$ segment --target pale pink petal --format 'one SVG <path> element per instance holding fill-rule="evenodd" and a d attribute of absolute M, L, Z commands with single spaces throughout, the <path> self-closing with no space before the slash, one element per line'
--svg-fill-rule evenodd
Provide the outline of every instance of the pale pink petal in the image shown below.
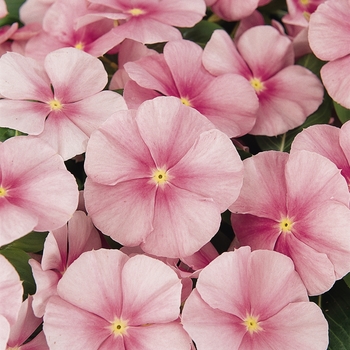
<path fill-rule="evenodd" d="M 126 84 L 124 89 L 123 96 L 124 97 L 126 102 L 129 109 L 138 109 L 139 106 L 144 102 L 148 100 L 151 100 L 162 95 L 156 91 L 151 89 L 147 89 L 140 86 L 135 82 L 133 80 L 129 80 Z"/>
<path fill-rule="evenodd" d="M 254 135 L 262 135 L 273 136 L 281 134 L 302 124 L 310 114 L 316 111 L 323 99 L 324 89 L 319 79 L 307 69 L 300 66 L 294 65 L 285 68 L 269 79 L 263 82 L 265 89 L 258 95 L 260 102 L 260 106 L 257 113 L 258 115 L 256 123 L 250 133 Z"/>
<path fill-rule="evenodd" d="M 226 74 L 213 79 L 200 94 L 191 99 L 191 105 L 210 120 L 218 129 L 224 132 L 230 137 L 238 137 L 246 134 L 253 129 L 256 122 L 256 113 L 259 107 L 258 99 L 250 83 L 244 77 L 234 74 Z"/>
<path fill-rule="evenodd" d="M 280 231 L 279 223 L 275 220 L 272 220 L 268 218 L 260 217 L 248 214 L 237 214 L 231 213 L 231 224 L 236 236 L 237 244 L 241 246 L 249 245 L 253 250 L 258 249 L 268 249 L 273 250 L 279 235 Z"/>
<path fill-rule="evenodd" d="M 125 264 L 123 268 L 121 281 L 123 293 L 123 309 L 121 317 L 129 321 L 130 325 L 137 326 L 156 323 L 164 323 L 176 320 L 179 316 L 180 299 L 182 286 L 180 280 L 172 269 L 161 261 L 150 258 L 144 255 L 138 255 L 129 259 Z"/>
<path fill-rule="evenodd" d="M 296 270 L 300 276 L 307 290 L 309 295 L 321 295 L 332 287 L 336 279 L 334 271 L 334 266 L 325 253 L 321 253 L 312 248 L 295 237 L 293 233 L 281 234 L 276 245 L 275 250 L 288 256 L 293 260 Z"/>
<path fill-rule="evenodd" d="M 336 1 L 328 1 L 325 3 L 319 5 L 317 9 L 310 18 L 309 29 L 309 38 L 310 46 L 314 53 L 321 59 L 327 61 L 331 61 L 349 54 L 350 37 L 348 34 L 350 31 L 350 3 L 346 0 L 338 0 Z M 341 79 L 345 78 L 344 74 Z"/>
<path fill-rule="evenodd" d="M 227 21 L 236 21 L 246 17 L 250 15 L 258 6 L 259 0 L 249 0 L 244 2 L 237 0 L 220 0 L 215 2 L 211 7 L 214 12 Z"/>
<path fill-rule="evenodd" d="M 344 147 L 340 145 L 341 140 L 339 139 L 343 132 L 340 128 L 330 125 L 322 124 L 320 125 L 313 125 L 305 129 L 294 138 L 291 148 L 291 152 L 305 150 L 312 152 L 315 152 L 331 160 L 340 169 L 347 167 L 349 164 L 345 154 L 350 152 L 343 152 Z M 342 138 L 346 144 L 349 138 L 347 136 Z"/>
<path fill-rule="evenodd" d="M 210 39 L 206 45 L 203 53 L 202 60 L 203 64 L 208 71 L 212 74 L 216 76 L 227 73 L 233 73 L 245 76 L 247 76 L 251 73 L 247 65 L 244 61 L 241 56 L 238 52 L 231 38 L 226 31 L 222 30 L 215 30 Z"/>
<path fill-rule="evenodd" d="M 288 210 L 291 216 L 296 215 L 303 215 L 321 205 L 326 201 L 330 199 L 348 205 L 349 201 L 349 195 L 347 183 L 340 173 L 339 169 L 331 161 L 316 153 L 305 151 L 297 151 L 291 153 L 286 168 L 286 177 L 288 185 Z M 316 173 L 320 176 L 315 176 Z"/>
<path fill-rule="evenodd" d="M 285 67 L 294 64 L 294 56 L 292 42 L 287 37 L 282 35 L 274 28 L 271 26 L 265 25 L 263 26 L 257 26 L 249 29 L 244 33 L 242 34 L 237 43 L 237 49 L 251 70 L 254 77 L 263 81 L 269 78 Z"/>
<path fill-rule="evenodd" d="M 350 82 L 350 78 L 345 74 L 341 73 L 350 69 L 350 57 L 349 55 L 342 58 L 329 62 L 321 68 L 321 77 L 325 87 L 330 96 L 337 102 L 343 106 L 349 109 L 350 107 L 349 86 Z"/>
<path fill-rule="evenodd" d="M 0 102 L 0 123 L 1 127 L 5 127 L 14 129 L 32 135 L 38 135 L 43 131 L 46 118 L 50 112 L 50 108 L 48 104 L 31 101 L 12 100 L 2 99 Z"/>
<path fill-rule="evenodd" d="M 249 247 L 243 247 L 233 252 L 223 253 L 213 261 L 205 268 L 201 272 L 196 287 L 198 292 L 203 300 L 213 308 L 235 315 L 243 320 L 246 316 L 247 309 L 247 305 L 250 305 L 250 294 L 248 290 L 248 262 L 250 258 L 251 250 Z"/>
<path fill-rule="evenodd" d="M 178 321 L 174 321 L 166 324 L 159 324 L 147 325 L 143 327 L 131 327 L 128 331 L 128 336 L 124 337 L 125 349 L 142 350 L 169 349 L 170 346 L 172 350 L 191 350 L 191 340 L 186 332 Z M 112 348 L 106 348 L 107 350 Z"/>
<path fill-rule="evenodd" d="M 182 315 L 182 322 L 185 329 L 197 345 L 199 350 L 210 350 L 214 349 L 227 350 L 238 349 L 243 337 L 246 332 L 246 327 L 242 324 L 242 320 L 236 316 L 212 307 L 205 303 L 195 288 L 194 290 L 186 301 L 184 307 Z"/>
<path fill-rule="evenodd" d="M 82 311 L 97 315 L 102 318 L 111 322 L 117 317 L 121 315 L 123 299 L 122 296 L 122 271 L 125 264 L 129 258 L 124 254 L 117 250 L 111 250 L 101 249 L 96 251 L 94 250 L 84 253 L 76 260 L 69 267 L 58 284 L 57 292 L 59 296 L 69 303 L 69 307 L 78 308 Z M 45 315 L 47 314 L 49 305 L 53 298 L 52 297 L 46 307 Z"/>
<path fill-rule="evenodd" d="M 206 198 L 212 198 L 218 205 L 221 212 L 225 211 L 238 197 L 243 181 L 243 164 L 237 152 L 230 139 L 224 134 L 215 129 L 202 133 L 199 137 L 196 142 L 186 154 L 174 167 L 169 170 L 169 176 L 172 176 L 171 183 L 178 187 L 195 193 Z M 224 161 L 219 155 L 226 154 Z"/>
<path fill-rule="evenodd" d="M 72 345 L 72 339 L 74 339 L 74 346 L 75 350 L 96 350 L 111 334 L 111 330 L 108 328 L 111 323 L 93 313 L 88 312 L 73 305 L 54 295 L 50 300 L 46 308 L 43 327 L 47 342 L 50 349 L 55 350 L 69 349 Z M 100 299 L 95 297 L 93 303 Z M 96 266 L 92 269 L 96 271 Z M 90 290 L 86 295 L 89 296 Z M 93 281 L 92 285 L 96 284 Z"/>
<path fill-rule="evenodd" d="M 140 106 L 137 113 L 136 121 L 139 127 L 141 137 L 149 148 L 153 158 L 157 167 L 161 167 L 166 165 L 168 169 L 175 165 L 187 152 L 195 142 L 201 132 L 215 128 L 207 119 L 198 112 L 182 104 L 179 99 L 172 97 L 159 97 L 151 101 L 147 101 Z"/>
<path fill-rule="evenodd" d="M 49 7 L 50 7 L 55 0 L 43 0 L 39 1 L 35 0 L 26 0 L 20 8 L 20 18 L 22 22 L 26 24 L 29 23 L 36 22 L 40 23 Z"/>
<path fill-rule="evenodd" d="M 284 177 L 285 166 L 288 160 L 288 154 L 280 152 L 269 151 L 260 153 L 243 161 L 245 175 L 240 195 L 237 201 L 230 206 L 230 211 L 234 213 L 251 214 L 261 217 L 265 217 L 274 220 L 279 220 L 281 213 L 286 210 L 285 197 L 286 189 L 286 185 Z"/>
<path fill-rule="evenodd" d="M 65 105 L 63 108 L 64 113 L 67 117 L 73 123 L 88 136 L 99 127 L 113 114 L 118 111 L 127 109 L 126 103 L 121 95 L 110 91 L 101 91 L 101 92 L 77 102 Z"/>
<path fill-rule="evenodd" d="M 328 324 L 322 313 L 321 309 L 315 304 L 311 302 L 300 302 L 289 304 L 281 311 L 267 320 L 261 321 L 260 325 L 264 330 L 251 336 L 247 333 L 243 340 L 239 349 L 275 349 L 282 348 L 287 350 L 304 349 L 326 349 L 328 344 Z"/>
<path fill-rule="evenodd" d="M 154 184 L 149 184 L 147 179 L 139 179 L 121 182 L 114 186 L 102 185 L 91 181 L 88 176 L 85 186 L 84 194 L 86 201 L 86 208 L 96 227 L 104 233 L 123 245 L 134 246 L 141 244 L 153 229 L 152 223 L 153 219 L 154 204 L 156 187 Z"/>
<path fill-rule="evenodd" d="M 107 120 L 99 130 L 92 134 L 88 144 L 86 155 L 85 168 L 87 174 L 90 179 L 101 184 L 112 185 L 125 181 L 141 178 L 151 178 L 152 174 L 152 170 L 155 166 L 154 162 L 146 145 L 140 136 L 137 124 L 134 111 L 121 111 Z"/>
<path fill-rule="evenodd" d="M 2 349 L 6 349 L 7 347 L 7 343 L 10 331 L 10 325 L 8 321 L 5 317 L 0 314 L 0 348 Z"/>
<path fill-rule="evenodd" d="M 42 330 L 36 337 L 29 342 L 21 346 L 20 350 L 49 350 L 44 332 Z"/>
<path fill-rule="evenodd" d="M 13 52 L 8 52 L 1 57 L 0 62 L 0 94 L 7 98 L 23 100 L 25 99 L 29 100 L 48 101 L 52 99 L 52 93 L 50 87 L 50 81 L 42 65 L 41 65 L 32 59 Z"/>
<path fill-rule="evenodd" d="M 73 48 L 63 48 L 50 53 L 45 59 L 45 68 L 52 84 L 55 97 L 63 103 L 68 102 L 74 102 L 93 95 L 101 91 L 107 85 L 107 73 L 104 68 L 102 62 L 96 58 L 80 50 Z"/>
<path fill-rule="evenodd" d="M 221 219 L 219 207 L 212 199 L 201 196 L 187 190 L 181 189 L 169 183 L 163 189 L 158 187 L 154 209 L 153 230 L 147 237 L 145 242 L 140 246 L 144 251 L 151 254 L 169 257 L 178 257 L 190 255 L 197 251 L 212 238 L 219 229 Z M 191 210 L 186 210 L 186 208 L 191 208 Z"/>
<path fill-rule="evenodd" d="M 7 7 L 5 0 L 0 0 L 0 18 L 2 18 L 6 16 L 8 14 Z"/>
<path fill-rule="evenodd" d="M 41 265 L 35 259 L 30 259 L 29 264 L 31 265 L 32 271 L 36 285 L 36 292 L 33 297 L 33 308 L 34 312 L 37 317 L 42 317 L 44 314 L 46 305 L 48 301 L 52 296 L 57 295 L 57 286 L 58 282 L 61 277 L 61 273 L 51 270 L 43 271 Z"/>
<path fill-rule="evenodd" d="M 255 10 L 252 14 L 247 17 L 243 18 L 239 23 L 239 25 L 236 31 L 235 30 L 235 35 L 234 37 L 235 41 L 247 30 L 255 26 L 260 25 L 264 25 L 265 21 L 263 15 L 257 10 Z M 259 6 L 261 6 L 261 2 L 265 2 L 266 3 L 270 1 L 270 0 L 264 1 L 266 0 L 260 0 L 259 2 Z M 273 19 L 270 23 L 272 24 Z"/>
<path fill-rule="evenodd" d="M 284 307 L 290 303 L 305 301 L 309 301 L 305 286 L 294 268 L 293 261 L 286 256 L 273 251 L 265 250 L 256 250 L 251 253 L 247 272 L 248 280 L 248 284 L 246 292 L 249 294 L 250 304 L 250 312 L 254 315 L 258 315 L 262 319 L 267 319 L 281 311 Z"/>
<path fill-rule="evenodd" d="M 0 255 L 0 301 L 1 299 L 0 308 L 0 316 L 5 317 L 9 324 L 12 326 L 15 322 L 18 316 L 22 301 L 22 296 L 23 292 L 22 283 L 16 270 L 4 256 Z"/>
<path fill-rule="evenodd" d="M 209 242 L 203 246 L 199 251 L 187 257 L 182 257 L 182 259 L 181 259 L 185 264 L 189 266 L 194 270 L 202 269 L 206 266 L 219 255 L 218 252 L 214 246 L 211 242 Z"/>
<path fill-rule="evenodd" d="M 349 139 L 350 131 L 350 122 L 345 122 L 347 123 L 343 124 L 340 130 L 339 138 L 339 142 L 342 149 L 346 157 L 348 162 L 347 166 L 349 166 L 350 162 L 350 141 L 349 143 L 350 137 Z M 346 168 L 345 165 L 344 168 Z"/>
<path fill-rule="evenodd" d="M 33 298 L 30 294 L 27 299 L 22 303 L 16 323 L 11 327 L 10 336 L 8 342 L 8 347 L 14 347 L 19 346 L 25 342 L 32 334 L 37 328 L 41 324 L 42 320 L 41 318 L 38 318 L 34 315 L 32 307 Z"/>
<path fill-rule="evenodd" d="M 324 202 L 317 207 L 317 211 L 309 211 L 305 212 L 305 216 L 301 222 L 296 222 L 293 232 L 297 238 L 317 251 L 321 253 L 325 253 L 334 266 L 335 275 L 337 280 L 341 278 L 350 271 L 350 259 L 348 259 L 350 252 L 350 247 L 349 232 L 348 228 L 350 224 L 350 211 L 347 205 L 336 203 L 330 203 Z"/>

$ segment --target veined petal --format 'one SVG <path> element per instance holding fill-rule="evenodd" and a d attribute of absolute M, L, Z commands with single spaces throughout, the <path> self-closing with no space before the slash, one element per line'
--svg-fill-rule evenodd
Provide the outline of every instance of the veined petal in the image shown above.
<path fill-rule="evenodd" d="M 96 183 L 92 181 L 88 177 L 85 184 L 84 194 L 86 202 L 86 208 L 96 227 L 104 233 L 123 245 L 130 246 L 136 246 L 142 243 L 146 239 L 153 229 L 152 223 L 154 214 L 154 205 L 156 189 L 156 184 L 149 184 L 147 180 L 143 179 L 139 179 L 121 182 L 114 186 L 109 186 Z"/>
<path fill-rule="evenodd" d="M 221 212 L 225 211 L 238 197 L 243 181 L 243 164 L 231 141 L 226 135 L 215 129 L 202 133 L 197 140 L 197 141 L 180 161 L 175 166 L 169 170 L 169 174 L 174 178 L 170 182 L 178 187 L 195 193 L 206 198 L 212 198 L 218 205 Z M 220 157 L 225 154 L 225 158 Z M 209 149 L 207 145 L 211 145 Z"/>
<path fill-rule="evenodd" d="M 169 183 L 162 188 L 158 187 L 155 204 L 153 224 L 154 229 L 149 235 L 141 246 L 144 251 L 151 254 L 170 257 L 179 257 L 191 255 L 197 251 L 213 237 L 219 228 L 221 218 L 220 211 L 216 203 L 211 198 L 205 198 L 187 190 L 181 189 Z M 191 210 L 186 209 L 191 208 Z"/>
<path fill-rule="evenodd" d="M 45 68 L 52 84 L 55 97 L 63 103 L 74 102 L 93 95 L 101 91 L 107 85 L 107 73 L 104 68 L 102 62 L 96 58 L 80 50 L 73 48 L 63 48 L 48 54 L 45 59 Z"/>
<path fill-rule="evenodd" d="M 246 332 L 246 328 L 242 324 L 242 319 L 229 313 L 216 308 L 213 308 L 204 302 L 197 290 L 195 288 L 185 303 L 182 315 L 182 322 L 185 329 L 201 350 L 211 350 L 215 348 L 222 350 L 227 350 L 238 349 L 243 337 Z"/>
<path fill-rule="evenodd" d="M 121 317 L 127 320 L 131 326 L 140 326 L 155 323 L 164 323 L 174 321 L 179 317 L 180 298 L 182 285 L 180 280 L 175 272 L 168 266 L 162 262 L 144 255 L 136 255 L 128 260 L 125 264 L 122 271 L 123 309 Z"/>

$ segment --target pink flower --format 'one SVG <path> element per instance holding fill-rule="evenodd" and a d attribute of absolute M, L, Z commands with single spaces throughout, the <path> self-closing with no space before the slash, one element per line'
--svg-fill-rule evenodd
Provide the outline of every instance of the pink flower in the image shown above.
<path fill-rule="evenodd" d="M 175 2 L 172 0 L 138 0 L 134 1 L 116 0 L 89 0 L 92 4 L 91 9 L 91 13 L 78 20 L 78 26 L 80 26 L 103 17 L 115 20 L 117 24 L 113 30 L 108 35 L 110 41 L 114 46 L 120 43 L 127 38 L 146 44 L 182 39 L 181 33 L 175 27 L 192 27 L 204 17 L 206 8 L 204 0 L 178 0 Z M 105 9 L 95 9 L 94 5 L 103 5 Z"/>
<path fill-rule="evenodd" d="M 6 16 L 8 14 L 7 7 L 5 0 L 0 0 L 0 18 L 2 18 Z"/>
<path fill-rule="evenodd" d="M 26 0 L 21 6 L 19 10 L 20 17 L 21 21 L 22 22 L 26 24 L 33 23 L 42 23 L 42 21 L 47 11 L 53 4 L 56 0 Z"/>
<path fill-rule="evenodd" d="M 22 283 L 16 270 L 15 269 L 4 256 L 0 255 L 0 327 L 0 349 L 6 349 L 6 345 L 10 334 L 10 327 L 15 324 L 21 306 L 23 290 Z"/>
<path fill-rule="evenodd" d="M 47 144 L 40 140 L 24 136 L 19 136 L 7 140 L 0 145 L 0 162 L 1 166 L 0 177 L 0 246 L 7 244 L 25 235 L 33 230 L 44 231 L 55 229 L 63 225 L 75 211 L 78 201 L 78 189 L 75 179 L 67 170 L 61 157 Z"/>
<path fill-rule="evenodd" d="M 67 224 L 49 233 L 45 242 L 41 264 L 33 259 L 29 259 L 36 285 L 36 292 L 33 297 L 34 298 L 33 305 L 34 312 L 37 317 L 42 317 L 48 300 L 52 296 L 57 294 L 57 283 L 65 272 L 69 265 L 79 257 L 83 252 L 101 248 L 101 242 L 99 234 L 93 225 L 90 218 L 83 212 L 77 210 Z"/>
<path fill-rule="evenodd" d="M 140 245 L 145 252 L 155 255 L 171 257 L 185 257 L 197 251 L 215 235 L 221 222 L 221 214 L 238 196 L 242 182 L 242 162 L 230 139 L 216 128 L 204 117 L 196 111 L 183 105 L 178 98 L 166 97 L 159 97 L 153 100 L 144 102 L 137 111 L 132 110 L 119 112 L 107 120 L 100 129 L 93 133 L 87 147 L 85 167 L 88 176 L 84 193 L 87 210 L 97 228 L 123 245 L 130 246 Z"/>
<path fill-rule="evenodd" d="M 161 95 L 174 96 L 180 99 L 182 103 L 195 109 L 205 116 L 219 129 L 224 132 L 230 137 L 235 137 L 243 135 L 249 132 L 255 124 L 258 105 L 258 100 L 250 84 L 242 77 L 236 74 L 228 74 L 217 77 L 213 77 L 209 72 L 205 70 L 201 62 L 203 51 L 200 46 L 190 41 L 180 40 L 167 43 L 164 48 L 164 53 L 145 57 L 135 62 L 131 62 L 124 65 L 126 71 L 135 83 L 131 81 L 125 85 L 124 96 L 129 108 L 136 108 L 144 101 Z"/>
<path fill-rule="evenodd" d="M 193 339 L 197 346 L 197 350 L 205 350 L 218 349 L 222 350 L 271 349 L 284 349 L 288 350 L 303 349 L 326 349 L 328 344 L 328 325 L 320 309 L 315 303 L 309 302 L 306 290 L 290 259 L 276 252 L 261 250 L 251 252 L 248 247 L 243 247 L 235 251 L 222 254 L 206 267 L 201 273 L 197 282 L 196 288 L 186 302 L 183 310 L 182 319 L 183 326 Z"/>
<path fill-rule="evenodd" d="M 46 342 L 45 336 L 42 331 L 37 335 L 33 338 L 29 339 L 34 332 L 42 322 L 42 319 L 35 316 L 33 312 L 32 306 L 33 298 L 29 295 L 27 299 L 22 303 L 19 313 L 18 318 L 16 322 L 11 328 L 9 339 L 7 343 L 7 349 L 34 350 L 48 350 L 49 348 Z"/>
<path fill-rule="evenodd" d="M 310 47 L 318 58 L 325 61 L 330 61 L 321 68 L 321 77 L 325 87 L 330 96 L 337 102 L 347 108 L 350 108 L 350 96 L 349 92 L 350 80 L 349 75 L 344 73 L 350 71 L 350 23 L 350 3 L 346 0 L 330 0 L 318 6 L 320 7 L 310 16 L 309 33 L 309 37 Z"/>
<path fill-rule="evenodd" d="M 68 268 L 58 285 L 58 296 L 52 297 L 47 305 L 44 317 L 44 330 L 50 349 L 55 350 L 70 349 L 73 339 L 75 348 L 87 350 L 108 349 L 124 349 L 143 350 L 166 349 L 171 345 L 173 350 L 190 350 L 190 339 L 178 321 L 180 306 L 181 283 L 175 272 L 161 261 L 142 255 L 138 255 L 130 258 L 118 250 L 109 250 L 101 249 L 84 253 Z"/>
<path fill-rule="evenodd" d="M 6 98 L 0 101 L 0 125 L 18 130 L 33 135 L 47 142 L 66 160 L 78 154 L 84 153 L 90 134 L 114 112 L 121 109 L 127 109 L 122 96 L 111 91 L 101 91 L 107 83 L 107 74 L 101 62 L 97 59 L 82 51 L 72 48 L 64 48 L 51 53 L 46 57 L 44 66 L 33 60 L 15 53 L 7 53 L 0 58 L 0 94 Z"/>
<path fill-rule="evenodd" d="M 347 181 L 349 189 L 350 191 L 350 120 L 340 128 L 329 125 L 314 125 L 307 128 L 297 135 L 292 144 L 293 151 L 298 150 L 305 150 L 317 153 L 331 160 L 341 171 L 341 173 Z"/>
<path fill-rule="evenodd" d="M 225 31 L 216 29 L 204 50 L 203 63 L 206 69 L 217 76 L 227 73 L 239 74 L 249 81 L 254 88 L 259 100 L 259 106 L 256 123 L 250 133 L 254 135 L 261 135 L 274 136 L 285 132 L 302 124 L 308 116 L 316 110 L 323 100 L 323 86 L 317 77 L 307 69 L 294 64 L 294 54 L 292 42 L 286 36 L 279 33 L 275 28 L 266 25 L 253 27 L 245 31 L 239 38 L 236 45 Z"/>
<path fill-rule="evenodd" d="M 84 51 L 96 57 L 101 56 L 115 46 L 109 34 L 114 27 L 114 20 L 106 18 L 99 18 L 96 22 L 83 25 L 77 27 L 76 23 L 79 17 L 85 16 L 89 11 L 88 7 L 89 3 L 87 1 L 75 0 L 62 0 L 54 2 L 46 11 L 42 22 L 42 30 L 40 34 L 34 37 L 27 43 L 25 51 L 26 55 L 40 61 L 44 61 L 47 54 L 58 49 L 65 47 L 74 47 Z"/>
<path fill-rule="evenodd" d="M 249 245 L 253 250 L 260 249 L 276 250 L 292 258 L 296 269 L 304 283 L 310 295 L 316 295 L 321 294 L 330 289 L 336 280 L 341 278 L 350 271 L 350 233 L 348 228 L 350 224 L 349 195 L 347 183 L 335 165 L 324 157 L 313 152 L 303 151 L 296 151 L 288 155 L 287 153 L 270 151 L 261 153 L 248 159 L 244 160 L 245 178 L 240 196 L 236 202 L 229 208 L 233 213 L 231 217 L 232 225 L 238 241 L 240 245 Z"/>

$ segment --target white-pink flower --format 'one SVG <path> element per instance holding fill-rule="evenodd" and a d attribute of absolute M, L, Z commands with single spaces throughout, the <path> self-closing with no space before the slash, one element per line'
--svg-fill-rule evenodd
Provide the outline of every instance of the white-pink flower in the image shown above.
<path fill-rule="evenodd" d="M 65 160 L 85 152 L 87 142 L 91 133 L 96 129 L 114 112 L 121 109 L 126 109 L 126 104 L 121 96 L 111 91 L 101 91 L 107 84 L 107 74 L 100 60 L 82 51 L 72 48 L 65 48 L 50 53 L 45 59 L 44 66 L 30 58 L 11 52 L 4 55 L 0 58 L 0 94 L 5 98 L 0 100 L 0 126 L 12 128 L 33 135 L 49 143 Z"/>
<path fill-rule="evenodd" d="M 25 136 L 19 136 L 7 140 L 0 145 L 0 246 L 7 244 L 25 235 L 33 230 L 44 231 L 55 229 L 66 223 L 74 213 L 78 203 L 78 189 L 75 179 L 72 174 L 67 171 L 62 158 L 51 147 L 41 140 Z"/>
<path fill-rule="evenodd" d="M 86 153 L 85 169 L 88 176 L 84 192 L 87 210 L 97 228 L 123 245 L 130 246 L 140 245 L 145 252 L 159 256 L 176 257 L 186 257 L 196 252 L 213 237 L 219 228 L 221 220 L 221 214 L 238 196 L 243 179 L 242 162 L 230 139 L 197 111 L 182 104 L 179 99 L 171 97 L 159 97 L 142 104 L 138 110 L 120 111 L 106 121 L 101 128 L 92 134 Z"/>
<path fill-rule="evenodd" d="M 175 350 L 189 350 L 191 346 L 191 341 L 179 322 L 181 283 L 175 272 L 162 262 L 144 255 L 138 255 L 130 258 L 118 250 L 111 250 L 102 249 L 84 253 L 68 268 L 58 285 L 58 295 L 51 298 L 48 303 L 44 317 L 44 330 L 50 349 L 55 350 L 69 349 L 74 341 L 74 348 L 78 350 L 117 349 L 150 350 L 171 348 Z"/>
<path fill-rule="evenodd" d="M 260 153 L 244 161 L 245 177 L 240 195 L 236 202 L 229 208 L 232 212 L 231 221 L 238 242 L 242 245 L 249 245 L 253 250 L 260 249 L 276 250 L 292 258 L 296 269 L 304 283 L 310 295 L 319 295 L 330 289 L 336 280 L 340 279 L 350 271 L 350 232 L 348 228 L 350 226 L 349 193 L 347 184 L 339 170 L 331 161 L 316 153 L 307 151 L 296 151 L 289 154 L 282 152 L 269 151 Z"/>
<path fill-rule="evenodd" d="M 18 317 L 18 314 L 21 306 L 23 290 L 22 283 L 18 274 L 14 267 L 10 263 L 4 256 L 0 255 L 0 327 L 0 349 L 6 349 L 6 345 L 10 335 L 10 327 L 14 325 Z"/>
<path fill-rule="evenodd" d="M 227 350 L 258 350 L 283 349 L 287 350 L 304 349 L 325 350 L 328 344 L 328 324 L 322 313 L 321 309 L 313 302 L 309 302 L 306 290 L 304 285 L 294 268 L 293 262 L 287 257 L 274 251 L 258 250 L 251 252 L 249 247 L 243 247 L 233 252 L 224 253 L 203 269 L 197 281 L 196 288 L 186 302 L 182 314 L 182 323 L 196 344 L 198 350 L 210 350 L 214 349 Z"/>

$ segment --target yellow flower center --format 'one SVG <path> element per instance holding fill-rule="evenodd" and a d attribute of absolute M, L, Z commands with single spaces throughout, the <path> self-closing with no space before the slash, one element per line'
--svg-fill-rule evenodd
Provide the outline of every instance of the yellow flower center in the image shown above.
<path fill-rule="evenodd" d="M 59 110 L 61 110 L 63 106 L 59 100 L 55 99 L 54 99 L 50 101 L 49 104 L 52 111 Z"/>
<path fill-rule="evenodd" d="M 248 315 L 244 320 L 243 324 L 245 325 L 247 330 L 251 335 L 262 330 L 262 327 L 259 325 L 258 318 L 251 315 Z"/>
<path fill-rule="evenodd" d="M 128 322 L 121 319 L 116 318 L 112 323 L 111 321 L 110 329 L 111 331 L 116 337 L 125 335 L 127 332 L 128 324 L 126 323 Z"/>
<path fill-rule="evenodd" d="M 310 19 L 311 14 L 309 12 L 305 11 L 303 13 L 304 18 L 305 18 L 309 23 Z"/>
<path fill-rule="evenodd" d="M 79 42 L 75 44 L 75 48 L 81 50 L 85 49 L 84 48 L 84 44 L 81 42 Z"/>
<path fill-rule="evenodd" d="M 20 347 L 16 347 L 18 346 L 14 347 L 7 347 L 6 350 L 20 350 Z"/>
<path fill-rule="evenodd" d="M 287 218 L 283 218 L 279 223 L 279 227 L 282 232 L 287 233 L 291 232 L 293 225 L 293 221 L 286 217 Z"/>
<path fill-rule="evenodd" d="M 144 10 L 143 10 L 139 8 L 134 8 L 128 11 L 132 16 L 137 16 L 141 15 L 145 13 Z"/>
<path fill-rule="evenodd" d="M 260 79 L 254 77 L 250 79 L 250 83 L 256 92 L 257 93 L 259 93 L 263 91 L 264 89 L 265 91 L 265 87 L 263 83 Z"/>
<path fill-rule="evenodd" d="M 152 177 L 153 181 L 158 185 L 163 185 L 167 182 L 168 178 L 168 174 L 167 174 L 166 170 L 162 169 L 157 169 L 153 172 Z"/>
<path fill-rule="evenodd" d="M 0 186 L 0 198 L 3 197 L 5 197 L 7 195 L 7 191 L 4 187 Z"/>
<path fill-rule="evenodd" d="M 190 106 L 191 108 L 191 103 L 189 99 L 187 98 L 181 97 L 180 99 L 181 103 L 185 105 L 186 106 Z"/>
<path fill-rule="evenodd" d="M 308 5 L 310 1 L 308 0 L 299 0 L 300 4 L 304 6 L 307 6 Z"/>

